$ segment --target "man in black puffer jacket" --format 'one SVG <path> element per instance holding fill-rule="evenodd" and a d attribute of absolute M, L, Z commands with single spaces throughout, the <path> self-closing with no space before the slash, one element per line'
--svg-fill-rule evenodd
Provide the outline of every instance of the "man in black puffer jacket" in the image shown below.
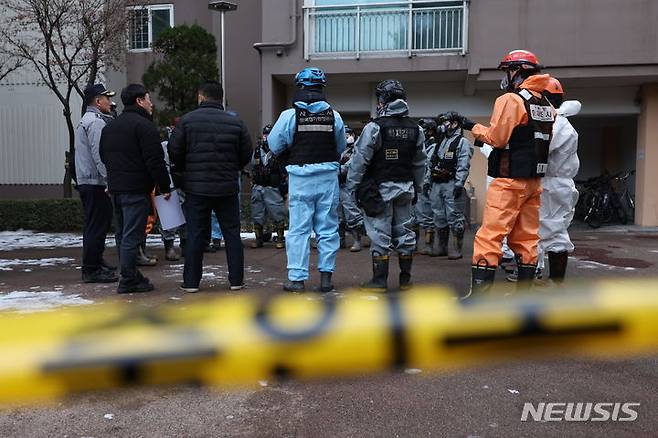
<path fill-rule="evenodd" d="M 136 265 L 138 247 L 143 240 L 148 216 L 152 209 L 150 194 L 155 187 L 169 199 L 170 181 L 158 132 L 152 120 L 153 107 L 148 91 L 140 84 L 130 84 L 122 91 L 121 98 L 125 107 L 123 113 L 103 129 L 100 142 L 100 156 L 107 169 L 108 190 L 112 198 L 114 206 L 116 237 L 121 267 L 121 276 L 117 293 L 145 292 L 153 290 L 153 284 L 139 272 Z"/>
<path fill-rule="evenodd" d="M 169 142 L 168 149 L 174 171 L 182 175 L 182 188 L 186 194 L 185 205 L 188 237 L 185 248 L 184 282 L 181 288 L 187 292 L 197 292 L 202 274 L 204 249 L 210 234 L 210 214 L 214 210 L 225 240 L 230 287 L 234 291 L 244 288 L 244 251 L 240 236 L 239 177 L 241 171 L 250 160 L 252 149 L 250 137 L 244 122 L 233 113 L 225 110 L 222 105 L 223 91 L 221 84 L 210 80 L 198 88 L 198 108 L 182 117 Z"/>

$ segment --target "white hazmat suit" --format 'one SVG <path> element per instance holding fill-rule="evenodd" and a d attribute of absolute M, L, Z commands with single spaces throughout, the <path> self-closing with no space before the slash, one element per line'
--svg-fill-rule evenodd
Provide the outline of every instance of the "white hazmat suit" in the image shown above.
<path fill-rule="evenodd" d="M 540 240 L 538 246 L 538 268 L 543 268 L 544 262 L 544 255 L 548 252 L 571 252 L 575 249 L 568 233 L 568 228 L 573 218 L 578 197 L 578 193 L 573 179 L 578 172 L 580 163 L 577 153 L 578 145 L 578 134 L 567 118 L 576 115 L 581 111 L 581 102 L 573 100 L 563 102 L 556 111 L 557 115 L 553 128 L 552 139 L 549 148 L 548 166 L 546 174 L 542 179 L 542 188 L 540 214 Z"/>

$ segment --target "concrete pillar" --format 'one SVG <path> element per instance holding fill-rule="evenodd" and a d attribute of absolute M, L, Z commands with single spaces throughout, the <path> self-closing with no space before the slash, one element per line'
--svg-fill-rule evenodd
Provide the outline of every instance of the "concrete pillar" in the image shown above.
<path fill-rule="evenodd" d="M 641 111 L 638 123 L 638 139 L 636 163 L 636 200 L 635 223 L 642 226 L 658 226 L 658 178 L 658 84 L 647 84 L 641 88 Z"/>

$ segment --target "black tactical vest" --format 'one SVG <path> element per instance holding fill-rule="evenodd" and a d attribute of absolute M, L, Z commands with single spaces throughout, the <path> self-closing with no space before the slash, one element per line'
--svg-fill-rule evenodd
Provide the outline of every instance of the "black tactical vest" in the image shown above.
<path fill-rule="evenodd" d="M 436 144 L 434 153 L 431 159 L 431 172 L 432 182 L 437 183 L 444 183 L 453 180 L 456 174 L 456 168 L 458 159 L 458 155 L 457 151 L 462 138 L 460 134 L 450 143 L 442 158 L 438 156 L 440 145 Z"/>
<path fill-rule="evenodd" d="M 488 175 L 492 177 L 513 178 L 529 178 L 544 177 L 547 168 L 549 148 L 555 116 L 553 108 L 544 96 L 538 97 L 534 96 L 531 92 L 525 89 L 521 89 L 517 93 L 523 99 L 528 118 L 528 124 L 523 126 L 519 125 L 512 132 L 508 146 L 504 149 L 494 148 L 489 157 L 488 164 Z"/>
<path fill-rule="evenodd" d="M 259 145 L 254 151 L 254 163 L 252 167 L 253 184 L 264 186 L 277 187 L 282 183 L 282 166 L 279 161 L 273 154 L 268 161 L 267 165 L 263 165 L 260 155 L 262 145 Z"/>
<path fill-rule="evenodd" d="M 372 121 L 380 126 L 380 134 L 382 145 L 380 149 L 375 152 L 368 170 L 378 184 L 385 181 L 400 182 L 413 181 L 413 159 L 415 155 L 419 133 L 419 127 L 414 121 L 407 117 L 383 116 Z"/>
<path fill-rule="evenodd" d="M 296 128 L 292 145 L 289 149 L 289 153 L 287 163 L 291 165 L 299 165 L 329 162 L 338 162 L 340 158 L 338 154 L 334 131 L 334 114 L 331 108 L 318 113 L 313 113 L 307 110 L 295 107 L 296 119 Z"/>

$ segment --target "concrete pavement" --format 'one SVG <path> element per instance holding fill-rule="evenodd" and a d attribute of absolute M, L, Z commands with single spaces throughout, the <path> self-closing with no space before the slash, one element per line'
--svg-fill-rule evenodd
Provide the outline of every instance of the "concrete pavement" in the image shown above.
<path fill-rule="evenodd" d="M 377 437 L 460 436 L 464 437 L 555 436 L 655 436 L 658 425 L 658 355 L 613 362 L 570 359 L 508 363 L 432 376 L 422 370 L 324 382 L 263 382 L 261 386 L 229 392 L 186 386 L 159 388 L 142 388 L 77 395 L 51 406 L 16 408 L 0 411 L 0 437 L 84 437 L 272 436 L 319 437 L 354 436 Z M 148 307 L 167 302 L 181 304 L 213 295 L 228 294 L 224 253 L 207 255 L 203 291 L 195 295 L 184 295 L 176 289 L 182 274 L 182 262 L 167 262 L 143 271 L 155 283 L 157 290 L 150 294 L 116 297 L 113 285 L 79 285 L 79 248 L 51 249 L 24 249 L 4 252 L 0 249 L 0 297 L 15 292 L 61 291 L 65 295 L 76 295 L 85 300 L 103 302 L 117 299 Z M 658 277 L 658 234 L 639 230 L 611 233 L 576 231 L 573 237 L 577 248 L 569 265 L 569 277 L 582 279 Z M 521 422 L 521 413 L 524 402 L 640 402 L 636 422 Z M 280 288 L 285 278 L 285 252 L 270 247 L 258 250 L 246 249 L 246 278 L 250 293 Z M 449 260 L 417 256 L 414 266 L 414 281 L 419 284 L 441 281 L 458 290 L 468 288 L 470 259 Z M 353 254 L 344 249 L 339 255 L 335 285 L 343 291 L 370 277 L 370 264 L 367 252 Z M 45 266 L 20 263 L 26 260 L 44 260 L 55 260 Z M 397 281 L 397 265 L 392 258 L 390 284 Z M 320 281 L 315 272 L 309 286 Z M 472 236 L 466 235 L 467 246 L 472 243 Z M 152 248 L 151 252 L 162 254 L 161 248 Z"/>

